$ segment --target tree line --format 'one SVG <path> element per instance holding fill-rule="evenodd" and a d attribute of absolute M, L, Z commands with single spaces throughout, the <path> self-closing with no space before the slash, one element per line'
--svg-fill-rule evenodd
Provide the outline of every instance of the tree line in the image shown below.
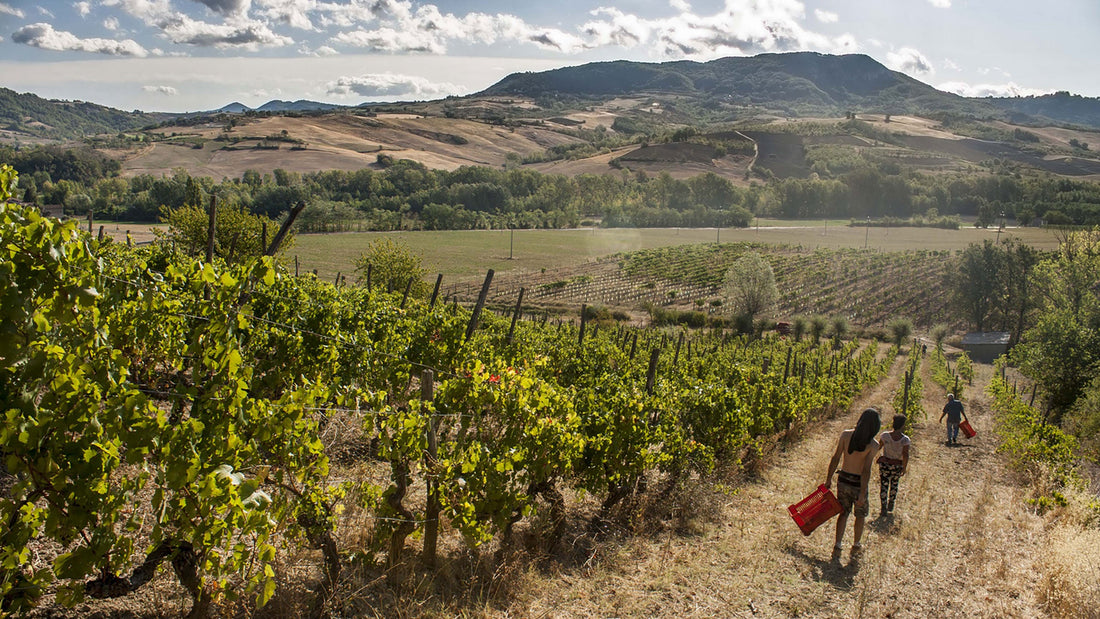
<path fill-rule="evenodd" d="M 89 149 L 40 148 L 0 150 L 0 160 L 10 162 L 19 173 L 23 201 L 63 206 L 69 214 L 82 216 L 91 210 L 97 218 L 155 222 L 168 210 L 203 204 L 209 196 L 255 215 L 278 218 L 300 200 L 310 205 L 299 219 L 300 232 L 417 229 L 556 228 L 579 226 L 591 217 L 610 227 L 746 227 L 754 215 L 788 218 L 933 218 L 956 215 L 976 218 L 978 226 L 1013 220 L 1025 225 L 1034 223 L 1100 225 L 1100 184 L 1046 176 L 955 174 L 933 175 L 903 171 L 897 166 L 867 162 L 833 178 L 777 179 L 740 186 L 711 172 L 688 179 L 623 170 L 616 174 L 585 174 L 572 177 L 541 173 L 520 167 L 496 168 L 469 165 L 452 171 L 432 170 L 419 163 L 380 156 L 376 168 L 299 173 L 276 169 L 270 174 L 248 169 L 239 179 L 196 177 L 181 169 L 159 176 L 143 174 L 128 178 L 119 177 L 119 163 Z"/>

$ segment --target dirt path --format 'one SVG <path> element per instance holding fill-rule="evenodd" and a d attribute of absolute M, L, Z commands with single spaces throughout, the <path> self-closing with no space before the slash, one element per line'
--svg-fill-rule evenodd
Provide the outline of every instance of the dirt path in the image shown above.
<path fill-rule="evenodd" d="M 979 375 L 963 399 L 978 436 L 955 447 L 945 446 L 943 425 L 937 423 L 944 400 L 944 391 L 929 380 L 926 361 L 923 373 L 926 419 L 915 424 L 909 473 L 902 479 L 894 518 L 879 519 L 877 470 L 872 480 L 870 514 L 863 559 L 850 562 L 851 522 L 845 540 L 845 553 L 839 562 L 829 561 L 835 524 L 828 523 L 804 538 L 790 519 L 785 509 L 821 483 L 839 431 L 852 426 L 865 406 L 879 406 L 887 428 L 894 412 L 887 404 L 897 387 L 900 363 L 886 380 L 855 403 L 847 414 L 819 425 L 805 439 L 780 452 L 758 479 L 728 493 L 719 524 L 705 524 L 697 536 L 671 535 L 665 540 L 632 540 L 610 556 L 595 557 L 587 569 L 547 579 L 545 574 L 531 576 L 540 583 L 520 595 L 505 612 L 507 616 L 560 617 L 658 616 L 663 617 L 1045 617 L 1034 594 L 1040 577 L 1034 565 L 1046 540 L 1041 519 L 1028 511 L 1020 489 L 994 452 L 991 415 L 982 389 L 992 373 L 989 366 L 978 366 Z"/>

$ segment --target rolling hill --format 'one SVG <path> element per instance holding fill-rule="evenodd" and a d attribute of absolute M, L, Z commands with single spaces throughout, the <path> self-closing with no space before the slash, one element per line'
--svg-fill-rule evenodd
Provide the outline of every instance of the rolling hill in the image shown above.
<path fill-rule="evenodd" d="M 127 112 L 83 101 L 46 100 L 31 93 L 18 93 L 6 88 L 0 88 L 0 126 L 5 138 L 12 140 L 21 139 L 34 141 L 38 139 L 56 140 L 77 139 L 84 136 L 132 130 L 168 120 L 178 115 L 162 113 Z"/>
<path fill-rule="evenodd" d="M 999 108 L 1010 112 L 1053 121 L 1059 123 L 1067 123 L 1091 127 L 1100 128 L 1100 98 L 1083 97 L 1063 91 L 1052 94 L 1037 96 L 986 99 L 989 103 Z"/>
<path fill-rule="evenodd" d="M 731 108 L 753 106 L 794 115 L 811 114 L 837 115 L 850 110 L 898 114 L 906 113 L 949 112 L 979 116 L 1001 115 L 1000 111 L 988 102 L 943 92 L 901 73 L 890 70 L 868 56 L 859 54 L 837 56 L 810 52 L 763 54 L 751 57 L 729 57 L 706 62 L 679 61 L 655 64 L 624 61 L 593 63 L 543 72 L 512 74 L 479 94 L 493 96 L 510 95 L 536 98 L 550 95 L 582 98 L 628 96 L 643 94 L 680 96 L 711 106 L 723 105 Z"/>

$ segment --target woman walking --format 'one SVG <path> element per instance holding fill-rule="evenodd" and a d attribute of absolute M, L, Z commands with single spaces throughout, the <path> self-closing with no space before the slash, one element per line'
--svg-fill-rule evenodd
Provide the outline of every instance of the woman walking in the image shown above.
<path fill-rule="evenodd" d="M 909 458 L 911 439 L 902 432 L 907 419 L 905 415 L 898 414 L 893 417 L 893 431 L 883 432 L 878 439 L 883 453 L 877 460 L 880 467 L 880 498 L 881 502 L 880 517 L 893 512 L 900 478 L 906 473 Z"/>

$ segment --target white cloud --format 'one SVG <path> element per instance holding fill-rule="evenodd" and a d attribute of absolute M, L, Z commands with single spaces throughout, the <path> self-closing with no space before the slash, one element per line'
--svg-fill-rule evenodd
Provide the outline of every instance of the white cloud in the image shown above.
<path fill-rule="evenodd" d="M 928 0 L 931 5 L 937 8 L 951 8 L 951 0 Z"/>
<path fill-rule="evenodd" d="M 949 58 L 945 58 L 943 62 L 943 66 L 948 69 L 954 71 L 959 71 L 961 70 L 958 64 Z"/>
<path fill-rule="evenodd" d="M 339 52 L 331 47 L 327 46 L 321 46 L 314 50 L 311 50 L 308 46 L 303 46 L 297 51 L 304 56 L 323 57 L 334 56 L 339 54 Z"/>
<path fill-rule="evenodd" d="M 251 5 L 251 0 L 194 0 L 204 5 L 216 13 L 223 15 L 243 15 L 247 13 Z"/>
<path fill-rule="evenodd" d="M 0 2 L 0 13 L 8 14 L 16 17 L 21 19 L 25 17 L 25 13 L 20 9 L 11 6 L 5 3 Z"/>
<path fill-rule="evenodd" d="M 267 47 L 280 47 L 293 44 L 292 38 L 274 33 L 265 22 L 248 19 L 245 15 L 252 0 L 196 0 L 220 13 L 229 12 L 226 16 L 224 23 L 216 24 L 194 19 L 187 15 L 173 10 L 169 0 L 101 0 L 105 6 L 119 7 L 132 16 L 141 20 L 149 26 L 159 29 L 165 37 L 175 43 L 205 47 L 246 49 L 252 51 Z"/>
<path fill-rule="evenodd" d="M 251 7 L 253 0 L 196 0 L 206 5 L 216 12 L 225 15 L 238 15 L 243 16 L 247 14 Z"/>
<path fill-rule="evenodd" d="M 1004 84 L 971 84 L 956 81 L 943 83 L 937 86 L 939 90 L 950 92 L 967 97 L 1011 97 L 1036 96 L 1050 93 L 1052 91 L 1023 87 L 1011 82 Z"/>
<path fill-rule="evenodd" d="M 47 17 L 52 18 L 57 17 L 53 13 L 41 5 L 37 7 L 40 14 Z"/>
<path fill-rule="evenodd" d="M 934 67 L 930 61 L 916 49 L 906 47 L 898 50 L 887 53 L 886 65 L 892 69 L 914 76 L 920 76 L 929 75 L 935 72 Z"/>
<path fill-rule="evenodd" d="M 814 13 L 816 17 L 820 22 L 825 23 L 836 23 L 839 18 L 837 14 L 833 12 L 826 11 L 819 9 L 815 9 Z"/>
<path fill-rule="evenodd" d="M 103 25 L 107 30 L 115 31 L 119 29 L 119 22 L 117 18 L 109 17 L 104 20 Z"/>
<path fill-rule="evenodd" d="M 669 0 L 669 3 L 672 8 L 678 11 L 686 13 L 692 11 L 690 4 L 685 0 Z"/>
<path fill-rule="evenodd" d="M 392 53 L 397 52 L 418 52 L 434 54 L 443 54 L 447 51 L 444 43 L 437 38 L 429 34 L 396 30 L 392 28 L 382 28 L 372 31 L 361 30 L 349 32 L 342 32 L 333 38 L 334 42 L 350 46 L 364 48 L 372 51 Z"/>
<path fill-rule="evenodd" d="M 461 87 L 447 82 L 433 83 L 423 77 L 388 73 L 380 73 L 349 77 L 341 77 L 326 86 L 327 94 L 346 97 L 356 95 L 363 97 L 388 97 L 435 98 L 466 91 Z"/>
<path fill-rule="evenodd" d="M 91 11 L 91 3 L 87 1 L 81 1 L 73 4 L 77 11 L 81 17 L 86 17 Z"/>
<path fill-rule="evenodd" d="M 282 89 L 278 88 L 273 89 L 259 88 L 261 89 L 256 89 L 248 93 L 248 97 L 255 99 L 269 99 L 278 98 L 283 95 Z"/>
<path fill-rule="evenodd" d="M 269 19 L 281 22 L 295 28 L 312 31 L 316 29 L 309 14 L 317 10 L 319 3 L 315 0 L 256 0 L 259 7 L 262 7 L 261 13 Z"/>
<path fill-rule="evenodd" d="M 171 8 L 169 0 L 102 0 L 101 2 L 104 6 L 119 7 L 128 14 L 143 21 L 148 25 L 155 26 L 157 22 L 171 18 L 174 14 Z"/>
<path fill-rule="evenodd" d="M 747 55 L 765 52 L 812 50 L 827 52 L 849 52 L 857 47 L 851 34 L 833 38 L 805 29 L 801 24 L 805 19 L 805 6 L 797 0 L 726 0 L 723 9 L 712 15 L 698 15 L 686 13 L 667 18 L 646 19 L 611 8 L 600 8 L 593 12 L 595 18 L 582 26 L 583 33 L 588 36 L 587 47 L 613 45 L 654 49 L 658 56 L 705 60 L 727 55 Z"/>
<path fill-rule="evenodd" d="M 174 87 L 162 85 L 156 86 L 150 85 L 142 86 L 142 90 L 145 92 L 161 94 L 169 96 L 174 96 L 178 94 L 178 90 Z"/>
<path fill-rule="evenodd" d="M 260 22 L 248 21 L 237 24 L 213 24 L 195 20 L 180 14 L 177 18 L 160 24 L 162 30 L 173 42 L 203 47 L 228 48 L 242 48 L 254 51 L 262 47 L 278 47 L 294 44 L 291 38 L 274 33 L 267 25 Z"/>
<path fill-rule="evenodd" d="M 35 23 L 21 28 L 11 35 L 14 42 L 53 51 L 79 51 L 121 56 L 145 57 L 149 54 L 141 45 L 132 40 L 117 41 L 108 39 L 96 38 L 81 39 L 69 32 L 56 30 L 48 23 Z"/>
<path fill-rule="evenodd" d="M 381 15 L 377 28 L 342 31 L 331 40 L 336 43 L 387 53 L 406 52 L 426 53 L 439 55 L 447 52 L 449 42 L 458 41 L 479 44 L 490 44 L 500 41 L 508 41 L 533 44 L 544 49 L 566 53 L 574 53 L 587 48 L 585 42 L 579 37 L 558 29 L 533 26 L 518 17 L 504 14 L 492 15 L 481 13 L 470 13 L 460 17 L 449 13 L 443 14 L 435 5 L 424 5 L 410 13 L 407 3 L 379 2 L 380 7 L 369 15 Z"/>

